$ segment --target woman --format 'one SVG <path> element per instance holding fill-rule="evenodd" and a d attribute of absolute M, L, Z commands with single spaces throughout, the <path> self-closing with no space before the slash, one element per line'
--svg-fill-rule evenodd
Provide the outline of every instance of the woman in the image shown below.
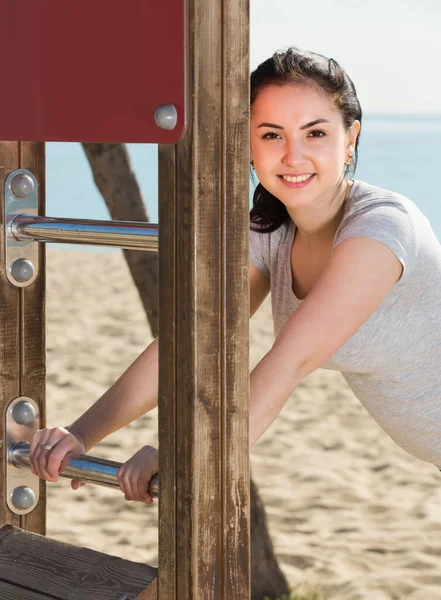
<path fill-rule="evenodd" d="M 254 444 L 279 414 L 289 395 L 309 373 L 320 367 L 341 370 L 351 389 L 381 426 L 404 449 L 421 459 L 441 466 L 441 321 L 441 248 L 428 220 L 410 200 L 398 194 L 347 177 L 352 166 L 355 171 L 362 118 L 362 113 L 352 81 L 334 60 L 292 48 L 263 62 L 251 75 L 251 105 L 250 144 L 252 165 L 259 178 L 251 214 L 250 249 L 250 292 L 252 316 L 271 289 L 276 342 L 250 375 L 250 444 Z M 85 414 L 67 428 L 47 428 L 36 433 L 31 446 L 31 466 L 34 473 L 53 482 L 69 452 L 83 453 L 107 435 L 153 408 L 157 403 L 158 356 L 156 339 L 124 374 Z M 119 481 L 126 498 L 151 503 L 146 484 L 158 468 L 157 450 L 145 446 L 119 470 Z M 144 381 L 149 381 L 149 391 L 145 391 Z"/>

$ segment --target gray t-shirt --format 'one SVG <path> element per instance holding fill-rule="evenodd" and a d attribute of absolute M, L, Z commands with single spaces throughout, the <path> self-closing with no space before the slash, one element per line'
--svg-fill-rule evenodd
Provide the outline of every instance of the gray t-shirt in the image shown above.
<path fill-rule="evenodd" d="M 393 251 L 404 267 L 402 275 L 379 307 L 351 338 L 328 360 L 320 367 L 341 371 L 350 388 L 372 416 L 393 440 L 412 455 L 441 467 L 441 246 L 432 229 L 429 221 L 411 200 L 399 194 L 356 180 L 346 202 L 344 215 L 336 233 L 333 248 L 348 238 L 363 236 L 381 241 Z M 275 337 L 279 333 L 286 321 L 302 302 L 292 292 L 291 254 L 296 228 L 291 219 L 271 234 L 250 231 L 250 260 L 271 282 L 271 296 Z"/>

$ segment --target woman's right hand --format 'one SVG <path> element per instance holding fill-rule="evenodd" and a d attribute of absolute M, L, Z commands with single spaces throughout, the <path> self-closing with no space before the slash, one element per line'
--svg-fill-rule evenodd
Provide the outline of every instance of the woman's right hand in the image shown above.
<path fill-rule="evenodd" d="M 80 436 L 73 433 L 62 427 L 39 429 L 34 435 L 31 443 L 30 454 L 30 466 L 32 473 L 45 480 L 55 483 L 58 479 L 59 473 L 68 463 L 70 458 L 86 453 L 84 442 Z M 81 484 L 78 480 L 74 480 L 70 483 L 73 489 L 77 489 Z"/>

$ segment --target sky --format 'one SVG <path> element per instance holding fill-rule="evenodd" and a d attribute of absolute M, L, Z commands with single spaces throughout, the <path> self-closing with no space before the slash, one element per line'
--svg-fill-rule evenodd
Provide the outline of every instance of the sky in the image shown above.
<path fill-rule="evenodd" d="M 250 0 L 250 22 L 251 68 L 253 69 L 275 51 L 294 45 L 304 50 L 310 50 L 336 59 L 346 71 L 355 84 L 364 113 L 430 113 L 441 114 L 441 71 L 439 64 L 441 57 L 441 38 L 439 31 L 441 24 L 441 0 Z"/>

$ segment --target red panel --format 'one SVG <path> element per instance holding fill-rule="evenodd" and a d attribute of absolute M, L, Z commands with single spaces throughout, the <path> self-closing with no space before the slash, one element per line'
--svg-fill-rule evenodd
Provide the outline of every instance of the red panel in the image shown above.
<path fill-rule="evenodd" d="M 2 59 L 0 94 L 0 140 L 12 140 L 176 143 L 183 137 L 185 122 L 185 0 L 0 0 L 0 55 Z M 178 114 L 177 126 L 171 131 L 160 129 L 153 120 L 157 106 L 174 104 Z"/>

